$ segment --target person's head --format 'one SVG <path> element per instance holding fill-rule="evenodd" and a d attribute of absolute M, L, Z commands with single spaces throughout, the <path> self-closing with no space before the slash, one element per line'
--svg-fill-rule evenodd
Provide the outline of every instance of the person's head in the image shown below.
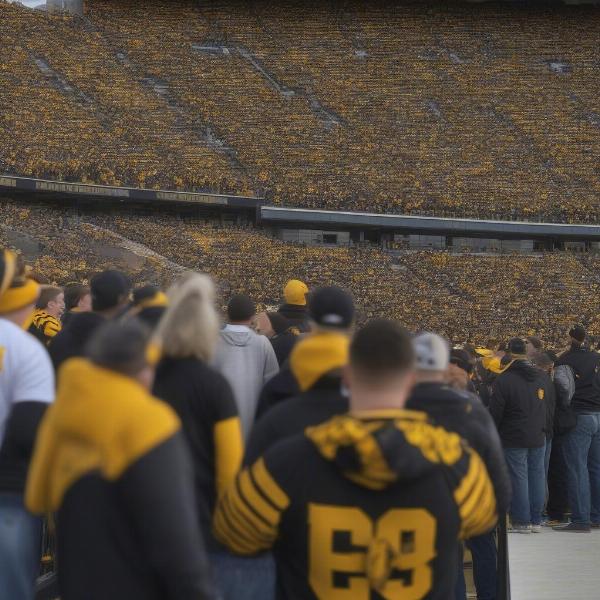
<path fill-rule="evenodd" d="M 454 365 L 466 372 L 467 375 L 470 376 L 474 369 L 474 365 L 475 359 L 473 355 L 466 349 L 457 348 L 453 348 L 450 353 L 450 364 Z"/>
<path fill-rule="evenodd" d="M 507 352 L 512 360 L 522 360 L 528 358 L 527 352 L 527 348 L 525 339 L 516 337 L 510 339 L 507 346 Z"/>
<path fill-rule="evenodd" d="M 65 311 L 88 312 L 92 310 L 91 292 L 89 286 L 75 282 L 67 284 L 64 288 Z"/>
<path fill-rule="evenodd" d="M 58 319 L 61 317 L 65 309 L 65 299 L 63 289 L 55 286 L 42 285 L 40 294 L 36 303 L 36 308 L 43 310 L 48 314 Z"/>
<path fill-rule="evenodd" d="M 349 293 L 338 287 L 334 286 L 328 286 L 316 289 L 311 295 L 308 305 L 308 315 L 311 321 L 313 330 L 328 330 L 349 332 L 352 329 L 354 322 L 355 309 L 352 297 Z"/>
<path fill-rule="evenodd" d="M 4 249 L 0 254 L 0 316 L 25 329 L 29 327 L 33 313 L 40 291 L 39 284 L 26 276 L 25 264 L 12 252 Z"/>
<path fill-rule="evenodd" d="M 121 313 L 128 303 L 131 290 L 131 280 L 123 273 L 116 270 L 106 270 L 96 275 L 92 278 L 90 288 L 91 288 L 92 310 L 109 318 L 113 317 Z"/>
<path fill-rule="evenodd" d="M 575 325 L 577 326 L 572 327 L 569 332 L 570 342 L 575 345 L 579 346 L 583 346 L 585 342 L 586 336 L 586 332 L 584 327 L 580 325 Z"/>
<path fill-rule="evenodd" d="M 303 282 L 297 279 L 293 279 L 288 281 L 284 289 L 284 298 L 286 303 L 291 305 L 306 306 L 307 302 L 308 286 Z"/>
<path fill-rule="evenodd" d="M 545 372 L 551 375 L 553 371 L 554 365 L 554 361 L 552 357 L 549 353 L 541 352 L 533 356 L 532 362 L 536 367 Z"/>
<path fill-rule="evenodd" d="M 218 337 L 219 327 L 219 318 L 215 308 L 215 292 L 213 282 L 208 276 L 196 273 L 188 273 L 178 280 L 167 292 L 169 305 L 158 324 L 155 337 L 163 355 L 172 358 L 186 358 L 193 357 L 208 363 L 212 359 Z"/>
<path fill-rule="evenodd" d="M 352 411 L 359 411 L 392 408 L 402 408 L 414 384 L 415 356 L 409 333 L 396 322 L 385 319 L 377 319 L 369 322 L 355 334 L 350 346 L 349 364 L 344 371 L 344 381 L 350 393 L 350 405 Z"/>
<path fill-rule="evenodd" d="M 256 313 L 256 307 L 253 301 L 247 296 L 243 294 L 237 294 L 232 297 L 228 303 L 227 308 L 227 315 L 228 323 L 233 324 L 251 326 L 254 317 Z"/>
<path fill-rule="evenodd" d="M 533 336 L 529 336 L 525 338 L 526 346 L 526 354 L 530 359 L 534 356 L 542 352 L 543 348 L 542 341 L 537 337 Z"/>
<path fill-rule="evenodd" d="M 138 381 L 142 385 L 148 390 L 152 389 L 155 367 L 149 353 L 150 337 L 150 332 L 144 325 L 134 319 L 124 321 L 110 321 L 102 325 L 93 336 L 86 347 L 85 355 L 96 365 Z"/>
<path fill-rule="evenodd" d="M 143 310 L 144 308 L 159 307 L 166 307 L 168 303 L 167 295 L 157 286 L 153 285 L 147 285 L 134 288 L 132 295 L 132 307 L 138 310 Z"/>
<path fill-rule="evenodd" d="M 446 381 L 450 355 L 450 351 L 448 342 L 440 336 L 434 333 L 425 332 L 416 336 L 413 340 L 413 346 L 415 355 L 416 371 L 416 379 L 418 383 L 433 382 L 442 383 Z"/>

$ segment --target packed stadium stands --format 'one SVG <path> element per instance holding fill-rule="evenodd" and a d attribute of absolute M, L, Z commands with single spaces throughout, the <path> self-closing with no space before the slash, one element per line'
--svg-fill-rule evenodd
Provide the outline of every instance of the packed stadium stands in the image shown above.
<path fill-rule="evenodd" d="M 427 4 L 406 2 L 344 3 L 341 9 L 328 2 L 226 3 L 176 3 L 91 0 L 83 17 L 47 15 L 0 1 L 0 170 L 26 175 L 141 186 L 264 194 L 276 204 L 351 210 L 597 222 L 600 175 L 597 164 L 600 111 L 597 100 L 600 10 L 593 7 L 526 7 L 503 4 Z"/>
<path fill-rule="evenodd" d="M 560 345 L 572 322 L 585 322 L 591 335 L 600 334 L 597 306 L 600 260 L 597 256 L 560 252 L 535 255 L 485 255 L 432 251 L 406 252 L 393 256 L 376 248 L 314 247 L 285 243 L 257 229 L 188 222 L 168 214 L 158 214 L 150 218 L 133 214 L 109 215 L 99 213 L 79 214 L 67 208 L 36 206 L 5 200 L 0 205 L 4 226 L 0 230 L 3 245 L 22 247 L 23 235 L 36 243 L 30 256 L 34 271 L 61 285 L 75 279 L 87 279 L 95 272 L 109 266 L 126 269 L 138 283 L 168 284 L 182 267 L 200 270 L 215 276 L 221 290 L 220 301 L 223 305 L 232 294 L 243 291 L 265 306 L 277 306 L 283 285 L 290 278 L 301 277 L 312 287 L 332 283 L 350 288 L 359 303 L 359 322 L 384 313 L 413 328 L 427 328 L 442 332 L 457 342 L 485 343 L 489 337 L 503 338 L 512 334 L 535 334 L 551 344 Z"/>

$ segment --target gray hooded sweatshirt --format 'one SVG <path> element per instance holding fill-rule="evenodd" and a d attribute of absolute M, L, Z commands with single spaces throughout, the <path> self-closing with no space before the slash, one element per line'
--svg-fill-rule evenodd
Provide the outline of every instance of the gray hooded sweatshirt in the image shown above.
<path fill-rule="evenodd" d="M 265 336 L 258 335 L 248 327 L 239 325 L 227 325 L 220 333 L 220 339 L 214 359 L 213 365 L 228 381 L 232 387 L 242 425 L 243 434 L 246 440 L 253 424 L 259 398 L 263 385 L 278 372 L 279 368 L 277 359 L 270 342 Z"/>

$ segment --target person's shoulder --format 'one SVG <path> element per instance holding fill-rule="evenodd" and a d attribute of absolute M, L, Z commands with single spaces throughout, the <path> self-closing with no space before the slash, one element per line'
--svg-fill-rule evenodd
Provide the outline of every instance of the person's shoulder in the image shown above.
<path fill-rule="evenodd" d="M 308 459 L 319 456 L 318 452 L 310 440 L 301 432 L 280 440 L 276 442 L 266 450 L 263 456 L 264 461 L 268 468 L 276 474 L 287 477 L 291 476 L 296 478 L 298 468 L 306 464 Z"/>
<path fill-rule="evenodd" d="M 34 356 L 45 356 L 47 353 L 41 341 L 29 332 L 24 330 L 13 323 L 5 319 L 0 319 L 0 345 L 12 349 L 19 354 L 26 354 L 29 359 L 33 353 Z"/>

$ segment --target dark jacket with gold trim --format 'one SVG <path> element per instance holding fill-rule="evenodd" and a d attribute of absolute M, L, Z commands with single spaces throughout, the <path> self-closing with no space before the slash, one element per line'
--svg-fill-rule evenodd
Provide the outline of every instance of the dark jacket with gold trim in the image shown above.
<path fill-rule="evenodd" d="M 214 520 L 215 535 L 234 552 L 247 556 L 272 548 L 277 564 L 277 599 L 301 600 L 326 599 L 341 596 L 363 600 L 410 597 L 428 600 L 447 600 L 452 597 L 457 569 L 448 567 L 457 563 L 458 540 L 487 532 L 496 524 L 496 506 L 493 488 L 481 458 L 462 441 L 460 437 L 428 422 L 425 413 L 409 411 L 389 411 L 351 416 L 340 416 L 277 444 L 249 468 L 244 469 L 220 501 Z"/>
<path fill-rule="evenodd" d="M 529 361 L 520 359 L 512 361 L 503 373 L 499 375 L 494 384 L 489 409 L 498 429 L 503 446 L 510 448 L 537 448 L 545 445 L 547 424 L 547 399 L 553 392 L 551 379 L 547 374 L 536 368 Z"/>
<path fill-rule="evenodd" d="M 57 400 L 47 412 L 41 425 L 26 487 L 26 505 L 33 513 L 56 512 L 57 518 L 59 595 L 63 599 L 120 600 L 205 599 L 213 596 L 195 502 L 192 467 L 177 417 L 171 408 L 151 396 L 134 380 L 98 367 L 83 359 L 72 359 L 61 368 Z"/>

